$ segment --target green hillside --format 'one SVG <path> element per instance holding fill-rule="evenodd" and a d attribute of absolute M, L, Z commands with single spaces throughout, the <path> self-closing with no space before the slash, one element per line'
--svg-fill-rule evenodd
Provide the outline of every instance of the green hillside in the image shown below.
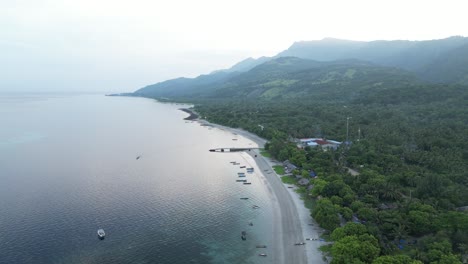
<path fill-rule="evenodd" d="M 442 83 L 450 83 L 452 82 L 462 84 L 468 84 L 468 44 L 446 52 L 437 59 L 422 69 L 421 68 L 420 74 L 423 78 L 429 80 L 433 82 Z"/>
<path fill-rule="evenodd" d="M 292 57 L 281 57 L 266 62 L 244 73 L 218 73 L 214 76 L 210 75 L 199 77 L 195 79 L 177 79 L 146 87 L 134 93 L 138 95 L 150 97 L 190 98 L 250 98 L 256 98 L 268 100 L 283 98 L 316 97 L 324 98 L 333 97 L 353 96 L 367 89 L 383 89 L 417 82 L 416 77 L 410 73 L 400 69 L 378 66 L 365 62 L 354 60 L 327 62 L 320 62 Z"/>
<path fill-rule="evenodd" d="M 250 71 L 230 79 L 228 84 L 221 86 L 208 96 L 220 98 L 224 96 L 231 96 L 266 99 L 314 97 L 320 98 L 333 97 L 352 96 L 359 92 L 369 89 L 381 89 L 413 83 L 417 82 L 416 77 L 409 73 L 395 68 L 382 67 L 359 61 L 348 61 L 320 62 L 301 59 L 293 57 L 286 57 L 276 59 L 258 66 Z"/>
<path fill-rule="evenodd" d="M 468 44 L 468 38 L 462 37 L 451 37 L 446 39 L 419 41 L 410 41 L 404 40 L 384 41 L 380 40 L 367 42 L 363 41 L 353 41 L 327 38 L 322 40 L 296 42 L 288 49 L 278 54 L 278 56 L 292 56 L 309 59 L 323 61 L 329 61 L 347 59 L 358 59 L 372 62 L 379 65 L 393 66 L 416 72 L 440 57 L 444 55 L 444 53 L 462 46 Z"/>

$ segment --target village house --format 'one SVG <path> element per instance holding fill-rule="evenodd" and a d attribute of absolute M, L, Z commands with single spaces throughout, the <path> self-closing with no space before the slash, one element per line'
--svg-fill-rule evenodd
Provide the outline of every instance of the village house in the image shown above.
<path fill-rule="evenodd" d="M 343 143 L 338 141 L 325 139 L 323 138 L 305 138 L 297 140 L 299 141 L 298 147 L 299 147 L 303 148 L 307 146 L 312 147 L 317 147 L 319 146 L 323 148 L 321 149 L 336 149 Z"/>
<path fill-rule="evenodd" d="M 293 164 L 288 160 L 287 160 L 283 162 L 283 165 L 285 169 L 285 172 L 289 174 L 290 173 L 292 173 L 292 171 L 298 168 L 297 166 Z"/>

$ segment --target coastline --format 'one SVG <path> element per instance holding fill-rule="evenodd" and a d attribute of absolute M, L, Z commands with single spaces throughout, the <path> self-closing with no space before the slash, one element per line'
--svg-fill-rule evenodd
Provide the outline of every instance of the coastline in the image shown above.
<path fill-rule="evenodd" d="M 199 118 L 199 115 L 192 110 L 191 110 L 187 108 L 180 108 L 178 109 L 189 114 L 189 116 L 183 119 L 186 120 L 195 120 Z"/>
<path fill-rule="evenodd" d="M 323 231 L 310 215 L 310 211 L 305 206 L 298 193 L 295 192 L 293 188 L 286 188 L 291 185 L 284 184 L 281 180 L 281 176 L 277 175 L 273 169 L 273 165 L 278 165 L 279 163 L 261 155 L 259 149 L 252 149 L 252 151 L 244 152 L 251 156 L 260 170 L 258 173 L 263 176 L 267 183 L 267 187 L 272 195 L 271 200 L 274 208 L 273 227 L 274 231 L 273 236 L 273 243 L 272 247 L 275 254 L 272 258 L 272 263 L 326 263 L 319 248 L 324 243 L 318 240 L 306 240 L 306 238 L 319 238 Z M 197 116 L 197 118 L 191 119 L 184 119 L 196 121 L 202 125 L 207 125 L 239 135 L 256 143 L 259 148 L 263 148 L 267 140 L 247 131 L 237 128 L 233 128 L 211 123 L 202 119 L 198 119 L 199 115 L 192 110 L 184 108 L 180 110 L 190 114 L 189 118 L 193 116 Z M 307 242 L 304 246 L 293 245 L 299 242 Z M 265 173 L 265 171 L 271 172 L 273 173 Z"/>

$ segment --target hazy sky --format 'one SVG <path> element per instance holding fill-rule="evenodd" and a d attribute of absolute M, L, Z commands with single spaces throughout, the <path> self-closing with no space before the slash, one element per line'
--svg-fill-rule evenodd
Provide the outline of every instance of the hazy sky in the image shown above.
<path fill-rule="evenodd" d="M 145 85 L 181 76 L 192 77 L 221 68 L 226 68 L 247 57 L 271 56 L 289 47 L 294 41 L 319 39 L 330 37 L 358 40 L 398 39 L 422 40 L 443 38 L 454 35 L 468 36 L 468 2 L 464 0 L 393 0 L 389 1 L 371 0 L 319 0 L 290 0 L 286 1 L 264 0 L 126 0 L 0 0 L 0 91 L 86 91 L 109 92 L 133 91 Z"/>

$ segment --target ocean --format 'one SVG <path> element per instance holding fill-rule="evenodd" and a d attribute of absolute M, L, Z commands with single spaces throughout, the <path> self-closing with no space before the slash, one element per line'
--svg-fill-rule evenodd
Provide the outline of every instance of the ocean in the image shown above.
<path fill-rule="evenodd" d="M 260 249 L 254 247 L 259 244 L 270 245 L 272 238 L 272 204 L 268 191 L 259 175 L 253 159 L 245 153 L 212 153 L 208 149 L 220 147 L 256 147 L 255 143 L 229 131 L 201 125 L 196 122 L 183 120 L 188 114 L 178 110 L 186 105 L 160 103 L 150 99 L 126 97 L 108 97 L 100 95 L 22 94 L 0 94 L 0 263 L 245 263 L 269 263 L 268 258 L 258 257 L 259 253 L 271 254 L 270 248 Z M 239 166 L 254 167 L 257 171 L 246 176 L 252 186 L 236 182 L 238 172 L 246 172 Z M 105 240 L 99 240 L 96 231 L 102 227 L 106 233 Z M 241 240 L 241 231 L 247 231 L 247 240 Z M 237 161 L 241 165 L 233 165 L 230 161 Z M 253 204 L 261 207 L 253 210 Z"/>

